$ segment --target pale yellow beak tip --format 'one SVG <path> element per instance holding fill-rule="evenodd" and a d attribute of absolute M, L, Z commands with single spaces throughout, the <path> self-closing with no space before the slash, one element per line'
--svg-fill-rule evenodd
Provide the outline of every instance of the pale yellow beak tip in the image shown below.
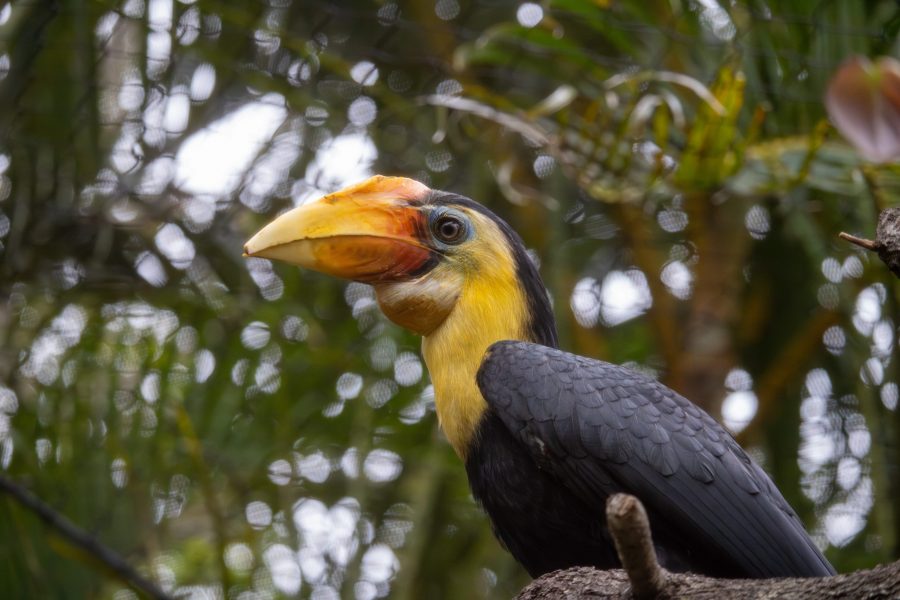
<path fill-rule="evenodd" d="M 270 243 L 266 243 L 267 237 L 263 235 L 261 239 L 261 234 L 269 228 L 268 224 L 267 226 L 258 232 L 243 244 L 242 251 L 245 258 L 258 256 L 261 251 L 274 244 Z"/>

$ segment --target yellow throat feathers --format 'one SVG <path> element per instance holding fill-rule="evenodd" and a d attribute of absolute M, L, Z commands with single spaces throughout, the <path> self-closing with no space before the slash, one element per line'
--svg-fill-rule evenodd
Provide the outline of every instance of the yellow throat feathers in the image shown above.
<path fill-rule="evenodd" d="M 481 417 L 487 406 L 477 386 L 476 375 L 488 346 L 500 340 L 524 340 L 526 335 L 527 301 L 516 271 L 516 266 L 507 239 L 491 221 L 475 213 L 479 235 L 469 253 L 462 289 L 454 307 L 443 323 L 423 339 L 423 353 L 434 388 L 436 409 L 441 427 L 458 456 L 464 461 Z"/>

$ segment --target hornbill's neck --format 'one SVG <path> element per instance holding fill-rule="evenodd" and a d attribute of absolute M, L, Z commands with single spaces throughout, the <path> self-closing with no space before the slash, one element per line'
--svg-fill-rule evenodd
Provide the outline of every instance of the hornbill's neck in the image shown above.
<path fill-rule="evenodd" d="M 462 290 L 452 310 L 443 323 L 423 338 L 423 353 L 434 387 L 437 412 L 446 436 L 459 456 L 464 459 L 486 405 L 476 385 L 476 375 L 488 346 L 502 340 L 521 340 L 557 347 L 556 327 L 548 295 L 536 268 L 518 235 L 507 225 L 485 209 L 473 202 L 471 206 L 491 219 L 495 226 L 490 234 L 497 237 L 485 246 L 495 249 L 496 255 L 488 257 L 467 274 Z"/>

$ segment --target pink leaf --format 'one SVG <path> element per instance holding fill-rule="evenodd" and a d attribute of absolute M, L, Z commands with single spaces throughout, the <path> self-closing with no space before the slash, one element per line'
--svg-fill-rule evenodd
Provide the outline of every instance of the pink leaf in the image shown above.
<path fill-rule="evenodd" d="M 900 157 L 900 62 L 890 57 L 881 57 L 874 63 L 865 57 L 857 56 L 849 59 L 842 64 L 830 81 L 825 99 L 825 104 L 830 118 L 840 132 L 860 153 L 863 157 L 874 162 L 887 162 Z"/>

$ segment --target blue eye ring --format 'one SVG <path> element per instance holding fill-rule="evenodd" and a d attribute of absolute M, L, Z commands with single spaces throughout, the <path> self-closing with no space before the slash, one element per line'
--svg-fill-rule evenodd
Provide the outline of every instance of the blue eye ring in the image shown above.
<path fill-rule="evenodd" d="M 430 224 L 432 234 L 436 240 L 443 244 L 450 245 L 457 245 L 468 239 L 469 233 L 469 226 L 468 221 L 460 212 L 448 209 L 433 212 Z"/>

